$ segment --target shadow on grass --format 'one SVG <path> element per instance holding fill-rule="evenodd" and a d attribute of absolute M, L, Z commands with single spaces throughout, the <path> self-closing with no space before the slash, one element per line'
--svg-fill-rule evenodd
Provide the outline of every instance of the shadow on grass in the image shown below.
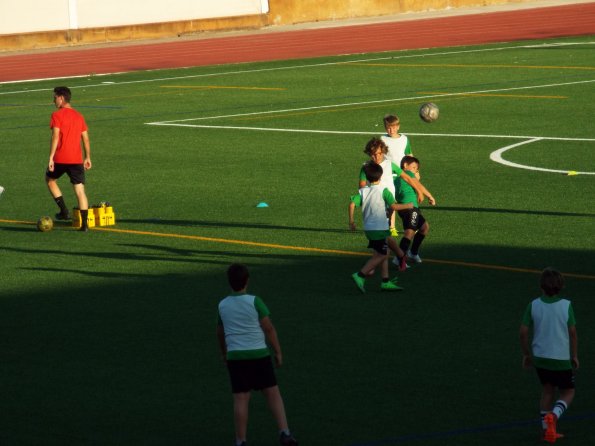
<path fill-rule="evenodd" d="M 243 228 L 254 229 L 277 230 L 285 230 L 311 232 L 340 233 L 345 233 L 350 232 L 349 229 L 310 228 L 306 227 L 274 225 L 255 223 L 251 223 L 212 221 L 190 220 L 179 220 L 151 218 L 147 219 L 120 219 L 119 222 L 124 223 L 133 223 L 150 224 L 172 226 L 193 227 L 216 228 Z"/>
<path fill-rule="evenodd" d="M 442 206 L 430 207 L 426 206 L 423 210 L 442 211 L 469 212 L 486 213 L 511 214 L 536 215 L 572 217 L 595 217 L 595 214 L 591 213 L 563 212 L 541 211 L 507 209 L 487 208 L 463 207 L 456 207 Z"/>
<path fill-rule="evenodd" d="M 26 274 L 25 280 L 39 289 L 0 296 L 0 386 L 1 398 L 0 439 L 2 444 L 63 444 L 226 445 L 233 436 L 231 398 L 226 370 L 220 362 L 215 333 L 217 302 L 228 293 L 225 271 L 228 264 L 240 260 L 251 267 L 250 291 L 262 297 L 271 311 L 284 350 L 285 366 L 277 371 L 291 426 L 302 441 L 312 446 L 393 444 L 381 439 L 416 444 L 438 431 L 440 444 L 501 446 L 506 429 L 489 431 L 489 438 L 473 431 L 454 431 L 461 426 L 508 425 L 532 416 L 538 396 L 536 377 L 528 387 L 519 366 L 516 333 L 524 306 L 538 293 L 535 274 L 426 263 L 398 276 L 404 293 L 380 293 L 378 276 L 366 282 L 367 293 L 363 296 L 348 277 L 366 261 L 365 257 L 258 251 L 212 251 L 155 244 L 106 244 L 107 253 L 15 248 L 1 248 L 16 257 L 50 258 L 56 265 L 4 266 L 4 274 Z M 465 246 L 427 246 L 427 257 L 446 258 L 478 255 L 478 259 L 514 257 L 521 265 L 542 268 L 554 259 L 565 261 L 576 256 L 576 252 L 556 252 L 483 246 L 474 251 Z M 260 394 L 252 397 L 249 432 L 254 444 L 275 444 L 275 426 Z M 595 389 L 583 388 L 571 415 L 585 412 L 595 395 Z M 593 281 L 571 280 L 567 286 L 576 297 L 588 297 Z M 595 314 L 595 304 L 582 298 L 577 317 Z M 494 381 L 507 382 L 501 395 L 493 396 Z M 595 356 L 595 346 L 585 343 L 581 353 L 586 357 Z M 585 323 L 580 336 L 593 337 L 595 329 Z M 434 407 L 447 407 L 457 401 L 456 411 L 436 411 Z M 460 394 L 460 376 L 472 392 Z M 587 252 L 583 259 L 593 265 L 595 253 Z M 588 429 L 588 421 L 575 424 L 575 430 Z M 594 367 L 586 362 L 584 376 L 591 374 Z M 521 433 L 532 432 L 532 427 L 521 425 Z M 490 400 L 490 411 L 485 412 L 485 402 Z"/>

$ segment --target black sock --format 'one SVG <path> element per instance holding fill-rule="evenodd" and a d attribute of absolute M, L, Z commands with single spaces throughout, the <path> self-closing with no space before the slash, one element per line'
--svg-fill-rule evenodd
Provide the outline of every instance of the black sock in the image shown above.
<path fill-rule="evenodd" d="M 85 228 L 86 227 L 88 226 L 88 210 L 82 210 L 80 211 L 81 215 L 81 227 Z"/>
<path fill-rule="evenodd" d="M 64 201 L 63 196 L 61 196 L 56 198 L 55 197 L 55 201 L 57 205 L 58 205 L 60 209 L 60 214 L 61 212 L 64 216 L 65 215 L 69 212 L 68 211 Z"/>
<path fill-rule="evenodd" d="M 390 278 L 386 277 L 388 278 L 382 278 L 382 282 L 385 283 L 389 282 Z"/>
<path fill-rule="evenodd" d="M 360 271 L 357 273 L 360 278 L 364 278 L 365 280 L 366 276 Z"/>
<path fill-rule="evenodd" d="M 413 255 L 417 255 L 419 251 L 419 248 L 425 237 L 425 235 L 419 232 L 417 232 L 414 237 L 411 248 L 411 252 Z"/>
<path fill-rule="evenodd" d="M 399 245 L 404 254 L 406 254 L 409 248 L 411 241 L 405 237 L 403 237 L 400 242 L 400 245 Z"/>

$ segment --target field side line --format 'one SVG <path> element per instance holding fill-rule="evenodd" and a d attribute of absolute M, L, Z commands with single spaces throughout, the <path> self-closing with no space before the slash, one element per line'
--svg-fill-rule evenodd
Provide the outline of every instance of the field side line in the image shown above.
<path fill-rule="evenodd" d="M 285 245 L 230 239 L 200 236 L 178 234 L 172 233 L 164 233 L 149 231 L 143 231 L 123 229 L 96 227 L 94 230 L 142 235 L 147 235 L 161 237 L 177 238 L 213 242 L 232 244 L 280 249 L 315 252 L 333 254 L 340 254 L 356 256 L 369 256 L 369 253 L 339 250 Z"/>
<path fill-rule="evenodd" d="M 182 127 L 193 128 L 222 129 L 244 130 L 299 133 L 330 134 L 372 135 L 376 133 L 371 131 L 347 131 L 327 130 L 305 129 L 294 129 L 263 127 L 253 127 L 218 125 L 188 124 L 181 124 L 170 121 L 161 123 L 160 122 L 146 123 L 146 125 Z M 425 133 L 417 133 L 403 132 L 403 134 L 410 136 L 452 137 L 471 138 L 517 139 L 534 139 L 564 141 L 576 141 L 595 142 L 595 138 L 581 138 L 559 137 L 544 137 L 520 135 L 492 135 L 470 134 L 447 134 Z"/>
<path fill-rule="evenodd" d="M 533 85 L 517 87 L 483 90 L 463 92 L 446 93 L 399 98 L 384 99 L 380 100 L 335 104 L 289 109 L 273 110 L 235 114 L 213 116 L 156 122 L 161 124 L 216 119 L 224 119 L 245 116 L 265 115 L 270 114 L 312 110 L 316 110 L 373 104 L 376 104 L 433 98 L 460 96 L 478 94 L 531 89 L 575 85 L 595 82 L 595 78 L 587 80 L 539 85 Z M 156 124 L 154 122 L 145 124 Z"/>
<path fill-rule="evenodd" d="M 100 231 L 126 234 L 143 235 L 158 237 L 183 239 L 212 242 L 269 248 L 310 252 L 329 254 L 339 254 L 353 256 L 369 256 L 369 252 L 361 252 L 341 250 L 305 247 L 239 240 L 210 237 L 148 231 L 133 230 L 102 227 L 93 227 L 91 231 Z M 424 262 L 438 264 L 462 266 L 485 269 L 489 269 L 523 273 L 542 274 L 541 270 L 494 265 L 460 261 L 428 259 L 424 257 Z M 564 276 L 582 279 L 595 280 L 595 276 L 590 275 L 564 272 Z M 0 223 L 12 223 L 34 225 L 36 222 L 26 221 L 8 220 L 0 219 Z"/>
<path fill-rule="evenodd" d="M 350 61 L 341 61 L 299 65 L 246 70 L 231 71 L 216 73 L 206 73 L 194 75 L 167 77 L 162 78 L 117 82 L 103 82 L 98 84 L 71 86 L 70 89 L 85 88 L 89 88 L 124 85 L 153 82 L 157 82 L 205 77 L 223 76 L 228 75 L 297 69 L 317 67 L 339 65 L 343 64 L 381 60 L 400 59 L 449 55 L 483 52 L 503 51 L 511 49 L 540 48 L 573 45 L 585 45 L 595 43 L 595 42 L 554 42 L 534 45 L 507 46 L 492 48 L 484 48 L 468 50 L 458 50 L 420 54 L 409 54 L 398 56 L 386 56 L 371 58 L 358 59 Z M 67 76 L 26 80 L 5 81 L 1 81 L 0 85 L 6 84 L 27 83 L 45 81 L 57 79 L 72 79 L 127 74 L 135 71 L 129 71 L 125 72 L 120 72 Z M 42 88 L 44 89 L 21 90 L 16 91 L 0 92 L 0 96 L 12 94 L 17 94 L 47 91 L 52 91 L 52 88 Z M 146 72 L 155 72 L 171 69 L 165 68 L 153 70 L 143 70 Z M 384 52 L 406 52 L 415 50 L 408 49 L 406 50 L 392 50 Z M 337 55 L 331 57 L 349 57 L 350 55 Z M 197 68 L 195 67 L 182 67 L 180 69 Z M 241 65 L 249 62 L 234 64 Z"/>
<path fill-rule="evenodd" d="M 256 242 L 238 240 L 176 234 L 170 233 L 161 233 L 150 231 L 143 231 L 119 229 L 102 227 L 94 229 L 105 231 L 164 237 L 179 238 L 203 241 L 253 246 L 302 251 L 336 254 L 341 254 L 353 256 L 369 256 L 369 252 L 360 252 L 340 250 L 304 247 Z M 446 260 L 436 260 L 424 258 L 424 262 L 440 264 L 499 270 L 524 273 L 541 274 L 542 270 L 501 266 L 469 262 Z M 570 273 L 564 272 L 564 276 L 591 280 L 595 280 L 595 276 L 582 274 Z"/>

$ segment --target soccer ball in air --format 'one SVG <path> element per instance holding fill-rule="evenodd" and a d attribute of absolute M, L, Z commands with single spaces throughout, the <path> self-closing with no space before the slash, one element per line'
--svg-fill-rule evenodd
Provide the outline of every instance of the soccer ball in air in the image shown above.
<path fill-rule="evenodd" d="M 425 103 L 420 107 L 419 114 L 420 118 L 424 121 L 430 123 L 438 119 L 439 115 L 439 109 L 436 104 L 429 102 L 430 103 Z"/>
<path fill-rule="evenodd" d="M 48 216 L 43 216 L 38 220 L 37 225 L 37 229 L 42 232 L 47 232 L 52 230 L 53 226 L 53 220 Z"/>

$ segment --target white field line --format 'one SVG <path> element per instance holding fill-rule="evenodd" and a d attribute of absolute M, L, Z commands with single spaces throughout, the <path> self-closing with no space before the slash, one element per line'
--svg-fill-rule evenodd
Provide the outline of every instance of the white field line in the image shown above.
<path fill-rule="evenodd" d="M 166 122 L 164 123 L 149 123 L 146 125 L 167 126 L 193 128 L 220 129 L 258 131 L 298 133 L 325 134 L 374 135 L 379 132 L 367 131 L 320 130 L 316 129 L 292 129 L 280 128 L 258 127 L 250 127 L 219 125 L 187 124 L 172 123 Z M 550 137 L 545 137 L 521 135 L 501 135 L 479 134 L 458 134 L 420 133 L 413 133 L 407 132 L 403 134 L 410 136 L 416 136 L 474 138 L 511 139 L 538 139 L 542 140 L 595 142 L 595 138 Z"/>
<path fill-rule="evenodd" d="M 165 77 L 132 81 L 112 82 L 103 82 L 94 84 L 74 86 L 70 86 L 71 89 L 84 88 L 91 88 L 126 85 L 155 82 L 165 82 L 175 80 L 234 75 L 242 75 L 248 73 L 255 73 L 310 68 L 377 61 L 384 60 L 394 60 L 414 58 L 421 58 L 437 56 L 500 51 L 533 48 L 543 48 L 595 44 L 595 42 L 553 42 L 543 44 L 512 46 L 466 50 L 457 50 L 441 52 L 436 52 L 395 56 L 388 56 L 341 61 L 277 67 L 258 69 L 241 70 L 183 76 Z M 126 74 L 128 72 L 116 72 L 109 73 L 81 75 L 66 77 L 43 78 L 27 80 L 13 81 L 0 81 L 0 85 L 20 84 L 27 83 L 59 79 L 63 80 Z M 0 96 L 16 94 L 23 94 L 47 91 L 52 91 L 52 88 L 42 88 L 40 89 L 30 89 L 0 92 Z M 144 70 L 147 72 L 153 72 L 165 70 L 166 69 L 160 69 L 156 70 Z M 344 57 L 349 55 L 345 54 L 329 57 Z M 192 68 L 194 67 L 186 67 L 177 69 Z M 404 52 L 413 50 L 399 50 Z"/>
<path fill-rule="evenodd" d="M 594 83 L 595 79 L 549 84 L 522 86 L 524 87 L 517 87 L 460 92 L 426 95 L 386 99 L 380 100 L 345 103 L 287 109 L 272 110 L 234 114 L 221 115 L 166 121 L 150 122 L 146 125 L 173 125 L 177 123 L 195 121 L 232 118 L 280 113 L 301 112 L 346 107 L 406 101 L 433 98 L 462 96 L 500 92 L 504 92 L 544 88 Z"/>
<path fill-rule="evenodd" d="M 503 159 L 502 156 L 503 153 L 511 149 L 536 142 L 540 141 L 544 139 L 551 139 L 549 138 L 544 138 L 536 137 L 531 139 L 507 146 L 499 149 L 495 151 L 490 154 L 490 159 L 495 162 L 511 167 L 537 171 L 557 173 L 568 174 L 570 170 L 560 170 L 543 168 L 525 165 L 520 164 L 511 162 Z M 590 172 L 574 171 L 574 174 L 589 175 L 595 175 L 595 172 Z"/>

